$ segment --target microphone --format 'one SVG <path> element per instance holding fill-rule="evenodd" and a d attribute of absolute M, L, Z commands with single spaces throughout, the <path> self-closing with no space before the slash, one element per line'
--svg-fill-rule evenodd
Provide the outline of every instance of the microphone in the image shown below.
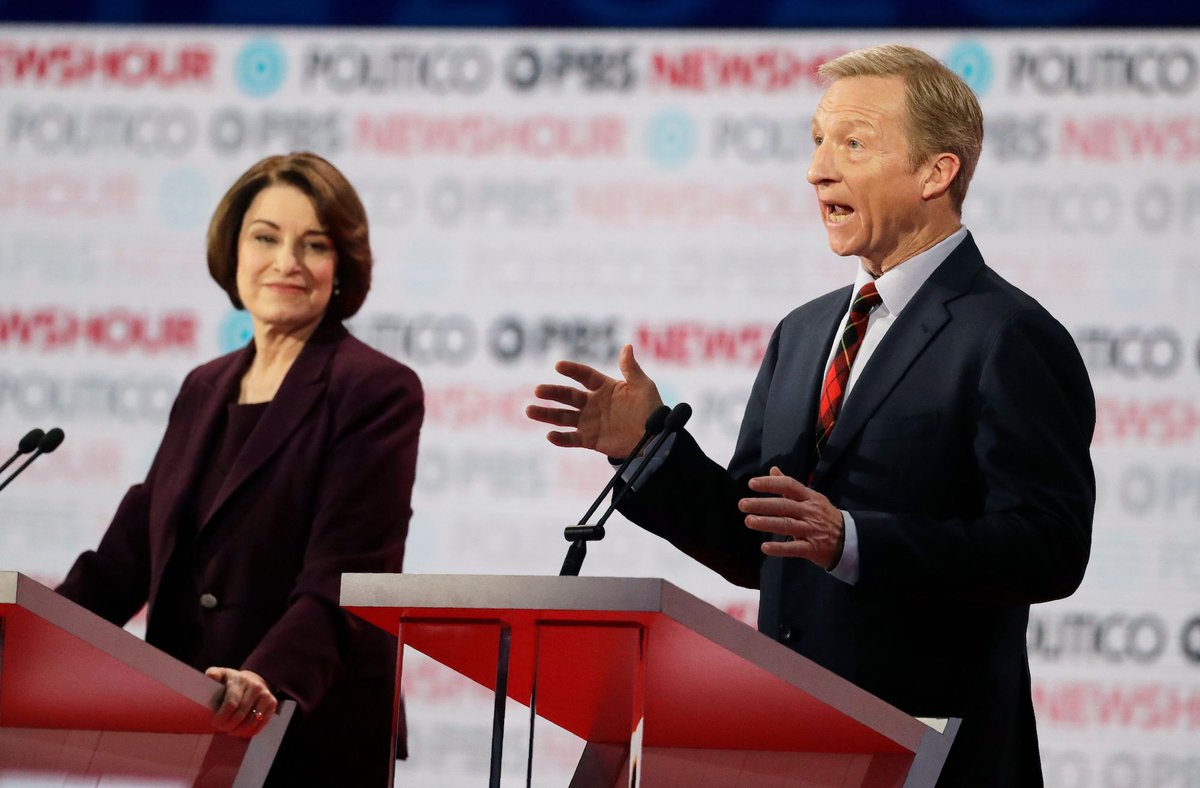
<path fill-rule="evenodd" d="M 18 450 L 2 465 L 0 465 L 0 474 L 9 467 L 17 458 L 34 450 L 44 435 L 44 431 L 38 428 L 34 428 L 27 433 L 19 442 Z"/>
<path fill-rule="evenodd" d="M 624 459 L 608 482 L 583 516 L 578 520 L 578 525 L 584 525 L 634 459 L 638 457 L 648 442 L 662 432 L 672 410 L 668 405 L 661 405 L 650 414 L 645 423 L 645 432 L 628 456 Z"/>
<path fill-rule="evenodd" d="M 586 557 L 586 543 L 604 538 L 604 524 L 631 485 L 645 470 L 649 462 L 660 450 L 667 437 L 682 428 L 692 415 L 692 408 L 686 403 L 680 403 L 666 414 L 659 429 L 653 434 L 650 430 L 653 420 L 666 410 L 666 406 L 659 408 L 647 421 L 647 432 L 637 446 L 642 446 L 657 433 L 657 437 L 647 452 L 642 463 L 634 473 L 629 483 L 617 494 L 599 522 L 592 527 L 583 524 L 624 471 L 638 454 L 640 448 L 634 450 L 618 469 L 601 495 L 578 525 L 564 528 L 564 537 L 571 543 L 560 571 L 560 576 L 577 576 Z"/>
<path fill-rule="evenodd" d="M 649 464 L 649 460 L 658 452 L 669 436 L 679 431 L 686 425 L 692 414 L 692 407 L 687 403 L 679 403 L 667 418 L 663 431 L 647 453 L 645 460 L 635 471 L 625 486 L 615 495 L 608 508 L 596 525 L 601 529 L 622 499 L 645 471 Z"/>
<path fill-rule="evenodd" d="M 17 468 L 0 486 L 0 491 L 6 487 L 26 468 L 41 455 L 51 453 L 59 447 L 65 438 L 63 430 L 59 428 L 53 428 L 40 436 L 36 444 L 36 449 L 30 458 Z M 25 446 L 25 439 L 22 439 L 22 446 Z M 26 438 L 33 434 L 32 431 Z M 33 432 L 40 432 L 39 429 Z"/>

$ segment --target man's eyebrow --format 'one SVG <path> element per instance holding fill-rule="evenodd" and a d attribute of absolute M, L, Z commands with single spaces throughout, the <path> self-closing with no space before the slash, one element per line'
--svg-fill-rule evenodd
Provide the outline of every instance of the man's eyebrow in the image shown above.
<path fill-rule="evenodd" d="M 878 131 L 878 126 L 870 120 L 866 118 L 849 118 L 837 119 L 820 126 L 815 116 L 812 121 L 812 128 L 815 132 L 819 127 L 829 131 L 854 131 L 862 129 L 873 132 Z"/>

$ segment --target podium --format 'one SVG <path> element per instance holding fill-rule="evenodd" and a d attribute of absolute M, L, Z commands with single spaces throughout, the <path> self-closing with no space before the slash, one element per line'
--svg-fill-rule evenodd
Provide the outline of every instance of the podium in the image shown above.
<path fill-rule="evenodd" d="M 294 701 L 284 701 L 263 731 L 248 741 L 213 730 L 210 718 L 224 687 L 200 673 L 25 576 L 14 572 L 0 572 L 0 785 L 192 785 L 212 788 L 261 786 L 294 710 Z"/>
<path fill-rule="evenodd" d="M 340 599 L 345 609 L 399 637 L 401 642 L 495 691 L 490 785 L 499 786 L 505 696 L 530 707 L 530 754 L 536 714 L 588 741 L 570 784 L 574 788 L 626 785 L 667 786 L 916 788 L 935 785 L 960 720 L 918 721 L 663 579 L 645 578 L 549 577 L 454 575 L 345 574 Z M 397 688 L 403 663 L 402 647 L 397 668 Z"/>

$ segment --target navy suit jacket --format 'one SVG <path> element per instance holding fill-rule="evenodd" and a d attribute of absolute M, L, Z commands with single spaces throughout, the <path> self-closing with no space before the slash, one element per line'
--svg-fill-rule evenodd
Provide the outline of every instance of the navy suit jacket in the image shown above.
<path fill-rule="evenodd" d="M 331 766 L 340 754 L 352 761 L 388 769 L 396 639 L 339 609 L 340 577 L 343 572 L 399 572 L 402 566 L 424 398 L 414 372 L 356 340 L 336 321 L 326 320 L 307 342 L 254 429 L 199 525 L 195 540 L 198 591 L 216 598 L 215 606 L 201 610 L 201 639 L 214 665 L 254 670 L 298 704 L 300 711 L 277 762 L 318 758 Z M 146 480 L 128 491 L 97 550 L 80 555 L 58 592 L 121 626 L 148 601 L 147 641 L 160 641 L 180 623 L 156 614 L 155 602 L 180 532 L 188 533 L 196 484 L 223 416 L 255 354 L 252 345 L 205 364 L 188 374 L 173 406 L 167 429 Z M 322 772 L 300 771 L 308 779 Z"/>
<path fill-rule="evenodd" d="M 662 467 L 620 509 L 627 516 L 740 585 L 760 588 L 759 630 L 915 716 L 964 718 L 939 786 L 1029 786 L 1042 784 L 1025 641 L 1029 604 L 1072 594 L 1082 579 L 1089 552 L 1095 487 L 1089 449 L 1094 423 L 1094 395 L 1071 335 L 1037 303 L 988 268 L 969 235 L 922 286 L 874 351 L 847 399 L 818 465 L 811 467 L 816 413 L 827 355 L 852 295 L 847 287 L 797 308 L 780 323 L 770 342 L 747 406 L 735 454 L 727 470 L 706 458 L 689 434 L 682 433 Z M 859 537 L 860 580 L 851 587 L 804 560 L 763 558 L 760 534 L 746 528 L 736 502 L 749 494 L 746 482 L 774 465 L 812 486 L 854 517 Z"/>

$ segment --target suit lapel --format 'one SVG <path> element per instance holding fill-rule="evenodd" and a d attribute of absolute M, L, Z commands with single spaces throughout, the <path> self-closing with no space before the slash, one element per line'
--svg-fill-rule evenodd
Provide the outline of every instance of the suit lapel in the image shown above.
<path fill-rule="evenodd" d="M 964 240 L 933 273 L 917 292 L 876 348 L 848 396 L 814 473 L 814 481 L 821 479 L 846 451 L 867 422 L 903 378 L 913 363 L 951 318 L 946 304 L 964 293 L 984 263 L 969 233 Z"/>
<path fill-rule="evenodd" d="M 166 437 L 159 453 L 165 457 L 178 458 L 178 464 L 160 466 L 151 513 L 151 538 L 159 540 L 152 554 L 163 556 L 163 562 L 173 553 L 181 524 L 195 515 L 184 510 L 194 502 L 195 488 L 202 474 L 202 463 L 207 457 L 222 421 L 222 413 L 234 396 L 241 376 L 253 357 L 253 345 L 227 357 L 224 364 L 211 378 L 193 381 L 186 393 L 187 400 L 180 403 L 180 426 Z M 168 506 L 165 510 L 157 508 L 155 504 Z M 165 445 L 168 440 L 177 445 Z"/>
<path fill-rule="evenodd" d="M 207 528 L 215 515 L 235 492 L 276 453 L 305 420 L 325 392 L 325 380 L 324 371 L 340 340 L 346 333 L 341 324 L 331 320 L 322 324 L 308 341 L 286 375 L 277 392 L 248 438 L 221 486 L 201 525 L 201 531 Z"/>
<path fill-rule="evenodd" d="M 817 410 L 828 354 L 849 304 L 853 288 L 847 287 L 825 297 L 805 323 L 797 328 L 796 337 L 788 337 L 787 343 L 781 342 L 781 348 L 788 348 L 787 357 L 780 358 L 775 377 L 789 383 L 781 388 L 784 394 L 776 405 L 770 406 L 768 421 L 764 430 L 763 468 L 777 465 L 800 478 L 807 478 L 812 458 Z"/>

